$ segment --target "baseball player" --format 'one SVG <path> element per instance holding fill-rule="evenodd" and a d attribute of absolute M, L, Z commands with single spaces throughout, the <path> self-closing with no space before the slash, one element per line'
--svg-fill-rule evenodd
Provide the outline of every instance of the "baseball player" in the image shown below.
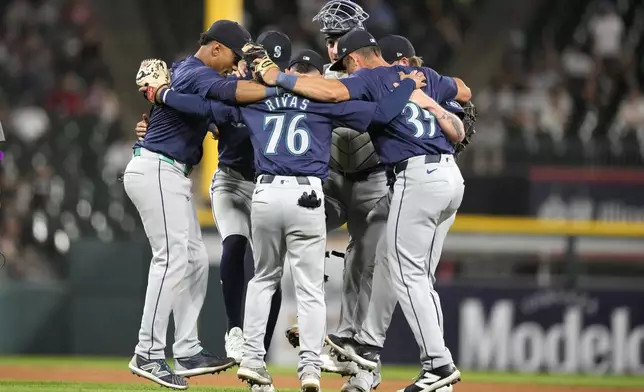
<path fill-rule="evenodd" d="M 328 163 L 330 152 L 332 120 L 365 130 L 372 121 L 376 124 L 387 124 L 402 110 L 415 87 L 420 86 L 424 77 L 413 71 L 409 76 L 411 81 L 403 80 L 399 88 L 376 104 L 365 102 L 348 102 L 344 104 L 320 104 L 297 96 L 285 95 L 241 108 L 236 108 L 213 101 L 203 101 L 199 97 L 182 95 L 166 89 L 160 89 L 156 96 L 166 104 L 185 113 L 200 114 L 210 113 L 214 120 L 221 119 L 247 123 L 256 153 L 256 166 L 259 175 L 252 205 L 252 238 L 256 261 L 256 272 L 248 287 L 244 326 L 245 339 L 242 362 L 237 375 L 252 384 L 271 385 L 272 379 L 265 368 L 263 338 L 268 311 L 268 299 L 278 286 L 282 276 L 284 256 L 288 256 L 292 266 L 298 306 L 298 317 L 302 327 L 300 335 L 300 361 L 298 373 L 304 391 L 319 391 L 320 359 L 325 333 L 325 321 L 326 315 L 323 290 L 325 239 L 322 181 L 328 176 Z"/>
<path fill-rule="evenodd" d="M 359 352 L 363 354 L 358 360 L 365 360 L 360 365 L 368 364 L 367 368 L 374 369 L 377 363 L 377 356 L 384 345 L 386 335 L 397 301 L 397 296 L 390 289 L 393 285 L 386 258 L 386 240 L 380 240 L 378 249 L 373 281 L 373 290 L 368 312 L 361 329 L 354 337 L 355 342 L 351 343 L 353 352 Z M 391 35 L 378 41 L 384 60 L 393 65 L 406 65 L 412 63 L 421 66 L 422 60 L 416 56 L 414 48 L 406 38 L 401 36 Z M 434 276 L 442 250 L 443 244 L 449 230 L 455 218 L 454 214 L 438 225 L 430 245 L 430 258 L 429 267 L 432 278 Z M 464 147 L 462 143 L 469 143 L 469 137 L 474 133 L 473 122 L 475 114 L 470 111 L 466 113 L 458 102 L 449 101 L 441 107 L 461 117 L 465 127 L 466 138 L 462 141 L 457 138 L 449 140 L 456 145 L 455 157 Z M 376 207 L 378 214 L 388 214 L 393 188 L 391 188 L 387 197 L 382 199 Z M 341 340 L 334 337 L 330 338 L 347 349 Z M 440 392 L 449 392 L 451 386 L 440 388 Z M 471 103 L 467 103 L 467 108 L 472 107 Z M 354 353 L 350 358 L 356 358 Z"/>
<path fill-rule="evenodd" d="M 406 388 L 405 392 L 423 391 L 428 392 L 460 381 L 460 373 L 454 365 L 450 352 L 445 346 L 441 331 L 438 301 L 427 262 L 430 258 L 427 243 L 431 241 L 438 225 L 454 215 L 461 202 L 464 188 L 462 176 L 454 161 L 454 147 L 446 135 L 454 135 L 461 140 L 465 137 L 463 124 L 458 117 L 441 108 L 437 103 L 456 99 L 468 102 L 472 94 L 462 82 L 454 78 L 441 76 L 429 68 L 421 68 L 429 81 L 425 90 L 434 100 L 435 106 L 428 111 L 411 104 L 382 132 L 371 134 L 374 146 L 381 160 L 391 168 L 396 176 L 387 223 L 387 256 L 399 302 L 420 348 L 423 370 L 415 382 Z M 340 38 L 337 45 L 340 57 L 329 69 L 334 70 L 345 70 L 354 76 L 338 81 L 299 77 L 278 72 L 273 68 L 265 68 L 261 74 L 263 81 L 270 85 L 275 85 L 316 100 L 338 102 L 353 98 L 375 101 L 388 92 L 387 86 L 399 71 L 412 69 L 404 66 L 390 66 L 382 57 L 376 41 L 367 31 L 355 29 Z M 326 339 L 328 343 L 342 354 L 343 348 Z"/>
<path fill-rule="evenodd" d="M 151 110 L 149 128 L 144 138 L 134 145 L 134 156 L 124 172 L 124 184 L 126 192 L 139 212 L 152 249 L 153 257 L 151 262 L 139 338 L 134 355 L 128 366 L 133 373 L 173 389 L 185 389 L 189 386 L 184 378 L 225 370 L 235 364 L 235 359 L 215 357 L 202 348 L 197 331 L 197 321 L 207 289 L 208 260 L 192 200 L 190 171 L 201 160 L 203 139 L 208 125 L 203 118 L 190 117 L 165 107 L 155 107 Z M 190 92 L 228 101 L 249 102 L 277 94 L 277 89 L 271 89 L 251 81 L 229 81 L 221 75 L 234 70 L 244 44 L 250 39 L 249 32 L 233 21 L 221 20 L 214 23 L 200 38 L 200 47 L 196 54 L 173 66 L 172 71 L 172 87 L 179 91 Z M 137 74 L 137 83 L 140 87 L 152 83 L 168 83 L 169 77 L 166 64 L 159 60 L 148 60 L 143 62 Z M 164 352 L 167 328 L 171 312 L 175 319 L 174 372 L 166 365 Z"/>
<path fill-rule="evenodd" d="M 226 356 L 234 358 L 239 364 L 242 356 L 243 334 L 242 329 L 243 299 L 247 284 L 246 276 L 252 277 L 252 270 L 244 272 L 246 268 L 252 268 L 252 258 L 249 266 L 244 260 L 250 236 L 250 214 L 252 193 L 255 187 L 254 180 L 255 176 L 254 157 L 249 133 L 243 123 L 224 122 L 217 124 L 219 136 L 218 149 L 218 169 L 214 172 L 210 194 L 213 216 L 222 239 L 222 251 L 220 268 L 223 296 L 228 322 L 228 327 L 225 339 Z M 272 60 L 284 71 L 287 67 L 291 54 L 291 42 L 285 34 L 275 31 L 267 31 L 259 36 L 258 43 L 263 45 Z M 281 288 L 277 289 L 271 304 L 271 310 L 266 335 L 265 346 L 268 351 L 281 305 Z"/>

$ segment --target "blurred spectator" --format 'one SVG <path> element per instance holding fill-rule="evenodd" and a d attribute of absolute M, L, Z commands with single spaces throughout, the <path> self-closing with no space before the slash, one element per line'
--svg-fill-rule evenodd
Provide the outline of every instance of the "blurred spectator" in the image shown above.
<path fill-rule="evenodd" d="M 638 88 L 632 88 L 627 98 L 620 105 L 617 116 L 616 121 L 611 133 L 611 138 L 613 143 L 617 143 L 630 134 L 639 145 L 640 154 L 644 155 L 644 96 Z"/>
<path fill-rule="evenodd" d="M 622 45 L 622 39 L 624 31 L 624 23 L 621 17 L 617 13 L 613 5 L 608 2 L 603 2 L 599 5 L 597 14 L 592 18 L 589 24 L 589 28 L 593 45 L 593 53 L 610 74 L 614 75 L 618 72 Z"/>
<path fill-rule="evenodd" d="M 603 2 L 599 5 L 597 14 L 592 18 L 589 24 L 589 28 L 593 44 L 593 52 L 596 57 L 600 59 L 615 59 L 619 57 L 621 51 L 622 37 L 624 30 L 624 22 L 615 10 L 613 5 L 609 2 Z"/>
<path fill-rule="evenodd" d="M 507 130 L 505 123 L 505 118 L 513 111 L 514 95 L 507 84 L 504 85 L 500 78 L 495 78 L 490 85 L 486 87 L 483 91 L 475 96 L 474 101 L 476 103 L 478 116 L 476 127 L 484 133 L 484 137 L 477 137 L 476 142 L 472 144 L 471 149 L 474 171 L 479 174 L 495 173 L 500 171 L 503 167 L 503 147 Z"/>
<path fill-rule="evenodd" d="M 543 101 L 543 105 L 540 111 L 539 122 L 542 130 L 550 134 L 554 141 L 559 142 L 563 142 L 565 127 L 572 112 L 573 105 L 571 96 L 563 86 L 559 85 L 550 89 L 547 96 Z"/>
<path fill-rule="evenodd" d="M 50 122 L 48 114 L 41 106 L 29 105 L 28 106 L 16 107 L 11 113 L 11 124 L 14 130 L 14 134 L 20 138 L 23 142 L 30 143 L 41 138 L 49 128 Z"/>

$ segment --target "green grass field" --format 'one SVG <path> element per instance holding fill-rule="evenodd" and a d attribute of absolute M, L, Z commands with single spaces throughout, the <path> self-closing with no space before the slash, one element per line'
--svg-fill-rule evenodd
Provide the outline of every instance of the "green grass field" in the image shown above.
<path fill-rule="evenodd" d="M 463 376 L 467 382 L 478 383 L 506 383 L 589 387 L 626 388 L 626 391 L 635 390 L 644 391 L 644 376 L 591 376 L 569 375 L 527 375 L 523 374 L 466 372 Z M 63 382 L 22 381 L 4 380 L 0 379 L 0 391 L 5 392 L 95 392 L 112 391 L 135 392 L 153 391 L 165 390 L 152 383 L 115 384 Z M 111 358 L 71 357 L 60 358 L 46 357 L 0 357 L 0 368 L 12 366 L 31 367 L 35 368 L 39 373 L 54 372 L 58 369 L 76 369 L 80 371 L 93 369 L 124 370 L 128 360 L 127 358 Z M 383 379 L 388 380 L 411 380 L 417 373 L 418 369 L 407 367 L 387 366 L 382 369 Z M 189 390 L 197 390 L 203 392 L 237 392 L 248 391 L 248 388 L 226 388 L 207 386 L 191 386 Z M 295 369 L 273 368 L 269 369 L 273 375 L 295 376 Z M 289 392 L 293 390 L 279 388 L 279 392 Z"/>

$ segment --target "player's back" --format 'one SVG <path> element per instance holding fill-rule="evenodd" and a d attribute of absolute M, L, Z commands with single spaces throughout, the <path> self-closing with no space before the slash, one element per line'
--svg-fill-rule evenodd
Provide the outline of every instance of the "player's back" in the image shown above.
<path fill-rule="evenodd" d="M 240 109 L 241 117 L 250 131 L 255 155 L 256 173 L 261 174 L 271 174 L 289 176 L 312 176 L 324 179 L 328 176 L 331 144 L 331 134 L 334 126 L 344 126 L 354 129 L 365 131 L 373 120 L 377 105 L 371 102 L 359 101 L 349 101 L 335 104 L 315 102 L 305 98 L 287 93 L 276 97 L 272 97 Z M 213 113 L 221 109 L 225 112 L 213 116 L 225 118 L 231 114 L 230 106 L 209 103 L 215 107 Z"/>
<path fill-rule="evenodd" d="M 257 174 L 269 174 L 289 176 L 312 176 L 324 179 L 328 176 L 328 168 L 330 156 L 331 135 L 333 123 L 329 118 L 329 104 L 323 104 L 311 101 L 305 98 L 288 94 L 270 98 L 248 106 L 241 108 L 241 114 L 250 131 L 252 142 L 255 149 L 255 162 Z"/>
<path fill-rule="evenodd" d="M 453 146 L 444 135 L 436 118 L 428 111 L 409 101 L 401 113 L 381 132 L 371 132 L 371 136 L 377 151 L 383 163 L 394 164 L 413 156 L 431 154 L 454 154 Z M 363 98 L 372 101 L 376 101 L 391 93 L 394 83 L 398 82 L 400 78 L 398 72 L 403 72 L 407 74 L 414 70 L 420 70 L 425 74 L 427 81 L 427 86 L 423 88 L 424 92 L 440 104 L 454 98 L 455 86 L 449 86 L 450 82 L 429 68 L 423 67 L 393 66 L 386 67 L 382 66 L 372 69 L 363 69 L 357 72 L 354 76 L 365 79 L 367 84 Z"/>

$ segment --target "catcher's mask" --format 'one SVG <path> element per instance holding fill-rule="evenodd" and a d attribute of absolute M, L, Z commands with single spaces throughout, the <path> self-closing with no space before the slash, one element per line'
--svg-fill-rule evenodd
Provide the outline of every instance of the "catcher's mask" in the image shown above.
<path fill-rule="evenodd" d="M 313 19 L 313 21 L 317 21 L 321 24 L 320 31 L 327 35 L 341 35 L 355 28 L 364 29 L 363 23 L 369 18 L 369 14 L 364 11 L 359 5 L 349 0 L 331 0 L 323 7 Z"/>

